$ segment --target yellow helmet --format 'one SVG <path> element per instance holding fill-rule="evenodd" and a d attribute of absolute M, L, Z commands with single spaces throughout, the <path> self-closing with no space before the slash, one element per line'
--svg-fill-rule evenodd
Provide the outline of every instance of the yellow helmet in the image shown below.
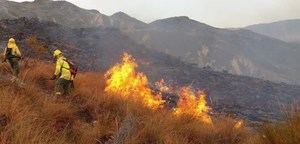
<path fill-rule="evenodd" d="M 14 38 L 10 38 L 9 41 L 9 43 L 15 43 L 15 39 Z"/>
<path fill-rule="evenodd" d="M 56 57 L 62 54 L 62 52 L 61 51 L 57 49 L 57 51 L 56 49 L 53 53 L 53 56 Z"/>
<path fill-rule="evenodd" d="M 10 38 L 8 41 L 7 46 L 7 48 L 15 48 L 16 46 L 16 42 L 14 38 Z"/>

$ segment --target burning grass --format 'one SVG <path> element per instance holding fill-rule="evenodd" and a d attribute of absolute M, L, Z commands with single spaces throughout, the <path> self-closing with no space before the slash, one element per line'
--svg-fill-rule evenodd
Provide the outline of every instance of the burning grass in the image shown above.
<path fill-rule="evenodd" d="M 135 70 L 138 65 L 136 63 L 134 59 L 129 54 L 125 53 L 123 56 L 122 63 L 120 63 L 111 68 L 106 74 L 107 81 L 105 89 L 105 92 L 116 95 L 121 96 L 126 99 L 130 99 L 139 100 L 147 106 L 153 109 L 157 109 L 161 107 L 164 103 L 161 93 L 157 94 L 153 94 L 152 90 L 148 87 L 148 79 L 143 73 L 139 73 Z M 182 87 L 178 94 L 180 97 L 177 107 L 174 111 L 174 114 L 178 116 L 181 115 L 189 115 L 195 117 L 201 121 L 207 124 L 212 124 L 212 121 L 208 113 L 209 109 L 205 100 L 206 96 L 204 92 L 200 90 L 196 95 L 191 88 L 187 87 Z M 156 83 L 156 84 L 162 92 L 170 92 L 174 90 L 164 85 L 164 80 L 161 81 Z"/>
<path fill-rule="evenodd" d="M 148 87 L 148 78 L 142 73 L 138 73 L 134 70 L 137 66 L 137 65 L 134 59 L 129 54 L 125 53 L 122 60 L 122 63 L 118 64 L 110 69 L 106 74 L 107 81 L 105 89 L 105 92 L 121 96 L 126 99 L 132 99 L 139 100 L 143 103 L 148 107 L 155 109 L 159 108 L 164 102 L 161 98 L 161 97 L 162 96 L 153 94 L 152 90 Z"/>
<path fill-rule="evenodd" d="M 185 87 L 181 89 L 179 94 L 180 98 L 176 108 L 173 112 L 177 115 L 190 115 L 194 117 L 207 124 L 212 124 L 212 120 L 208 113 L 210 109 L 207 105 L 207 103 L 205 99 L 206 98 L 206 94 L 202 91 L 197 92 L 197 94 L 194 93 L 191 88 L 187 87 Z"/>
<path fill-rule="evenodd" d="M 209 114 L 210 109 L 205 100 L 205 95 L 202 91 L 196 92 L 189 88 L 183 88 L 177 92 L 180 96 L 178 107 L 174 110 L 169 110 L 162 107 L 163 102 L 161 98 L 161 94 L 155 94 L 148 86 L 147 77 L 141 73 L 135 72 L 136 64 L 131 56 L 125 55 L 122 62 L 114 67 L 104 76 L 100 73 L 85 73 L 79 74 L 75 81 L 76 89 L 71 95 L 67 97 L 55 98 L 52 93 L 54 82 L 47 79 L 52 75 L 53 65 L 44 62 L 34 61 L 28 61 L 23 65 L 21 78 L 26 84 L 24 88 L 21 88 L 12 84 L 4 85 L 0 85 L 0 143 L 94 143 L 119 143 L 138 144 L 142 143 L 183 144 L 201 143 L 206 144 L 241 144 L 276 143 L 280 144 L 286 142 L 275 139 L 281 136 L 277 133 L 286 132 L 286 124 L 280 125 L 284 130 L 279 130 L 274 127 L 269 127 L 260 132 L 254 132 L 246 128 L 244 122 L 238 121 L 224 117 L 212 118 Z M 293 130 L 293 137 L 288 137 L 297 140 L 296 124 L 300 122 L 295 120 L 289 129 Z M 6 69 L 2 64 L 0 71 L 3 78 L 7 72 Z M 175 91 L 171 88 L 164 87 L 166 91 Z M 10 83 L 5 79 L 1 79 L 1 83 Z"/>

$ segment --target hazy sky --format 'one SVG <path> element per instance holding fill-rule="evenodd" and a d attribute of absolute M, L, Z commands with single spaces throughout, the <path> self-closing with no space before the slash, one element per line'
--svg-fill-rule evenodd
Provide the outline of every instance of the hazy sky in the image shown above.
<path fill-rule="evenodd" d="M 271 22 L 280 20 L 300 18 L 300 0 L 66 0 L 86 9 L 96 9 L 104 14 L 109 15 L 119 11 L 122 11 L 136 18 L 146 22 L 150 22 L 154 20 L 175 16 L 187 16 L 198 21 L 203 22 L 216 27 L 240 27 L 252 24 Z M 25 1 L 23 0 L 13 0 L 16 1 Z"/>

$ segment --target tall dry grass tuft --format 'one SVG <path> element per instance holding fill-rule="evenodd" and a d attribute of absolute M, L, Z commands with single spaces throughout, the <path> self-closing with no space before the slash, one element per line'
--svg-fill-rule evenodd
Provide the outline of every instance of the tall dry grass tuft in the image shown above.
<path fill-rule="evenodd" d="M 291 112 L 286 115 L 286 120 L 283 122 L 272 123 L 268 123 L 263 126 L 261 131 L 262 135 L 263 142 L 269 144 L 296 144 L 300 142 L 300 114 L 299 110 L 295 110 Z"/>

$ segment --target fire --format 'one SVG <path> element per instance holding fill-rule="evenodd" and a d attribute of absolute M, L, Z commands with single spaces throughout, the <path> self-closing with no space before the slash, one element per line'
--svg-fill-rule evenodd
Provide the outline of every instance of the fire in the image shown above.
<path fill-rule="evenodd" d="M 234 126 L 235 129 L 240 129 L 243 125 L 244 124 L 243 120 L 241 120 L 237 122 Z"/>
<path fill-rule="evenodd" d="M 159 90 L 161 92 L 170 92 L 170 93 L 174 90 L 172 88 L 166 85 L 165 84 L 164 80 L 162 78 L 160 81 L 155 83 L 155 85 Z"/>
<path fill-rule="evenodd" d="M 199 91 L 195 94 L 190 87 L 185 87 L 181 89 L 179 94 L 180 96 L 179 103 L 178 101 L 177 107 L 174 111 L 176 115 L 183 115 L 181 114 L 191 115 L 197 118 L 203 122 L 208 124 L 212 124 L 212 120 L 208 113 L 209 113 L 210 108 L 207 105 L 207 103 L 205 99 L 206 98 L 206 94 L 202 91 Z"/>
<path fill-rule="evenodd" d="M 122 59 L 122 63 L 120 63 L 111 68 L 105 75 L 106 79 L 107 79 L 106 83 L 105 92 L 119 95 L 126 99 L 129 98 L 140 100 L 148 107 L 155 109 L 159 108 L 164 102 L 161 98 L 161 97 L 162 96 L 153 94 L 152 90 L 149 88 L 148 84 L 148 80 L 146 76 L 142 73 L 137 73 L 135 70 L 138 66 L 133 57 L 126 53 L 125 52 Z"/>
<path fill-rule="evenodd" d="M 135 70 L 138 66 L 133 57 L 126 53 L 122 57 L 122 63 L 117 64 L 108 71 L 105 75 L 106 79 L 106 86 L 104 91 L 107 93 L 114 94 L 118 95 L 125 99 L 131 99 L 141 101 L 145 105 L 150 108 L 155 109 L 160 108 L 164 102 L 161 97 L 162 97 L 162 92 L 175 93 L 173 88 L 165 85 L 164 80 L 156 83 L 156 87 L 160 90 L 160 94 L 154 94 L 148 84 L 148 80 L 145 74 L 136 72 Z M 201 121 L 208 124 L 212 124 L 212 120 L 208 113 L 209 113 L 210 109 L 207 105 L 206 99 L 206 94 L 202 91 L 195 93 L 193 91 L 190 87 L 185 87 L 180 89 L 179 94 L 180 98 L 177 107 L 174 111 L 174 114 L 179 115 L 191 115 L 197 118 Z"/>

